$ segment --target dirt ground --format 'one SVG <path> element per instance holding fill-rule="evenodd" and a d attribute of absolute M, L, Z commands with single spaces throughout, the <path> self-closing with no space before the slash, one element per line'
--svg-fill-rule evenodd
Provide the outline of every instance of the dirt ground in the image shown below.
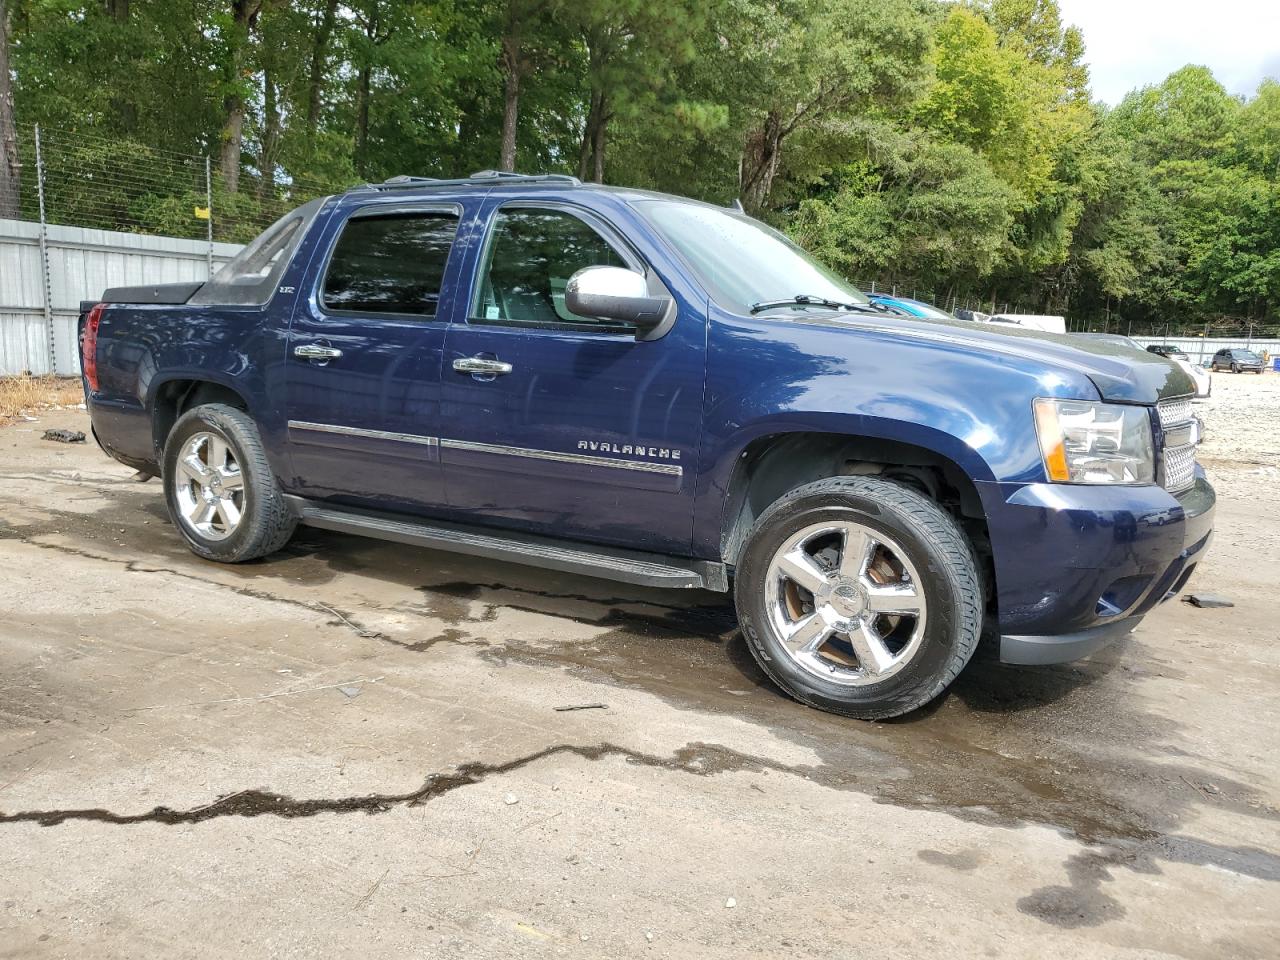
<path fill-rule="evenodd" d="M 754 668 L 722 596 L 650 591 L 304 529 L 282 555 L 239 568 L 210 564 L 190 555 L 166 520 L 158 482 L 139 484 L 94 447 L 41 441 L 46 427 L 88 428 L 83 412 L 53 411 L 0 428 L 0 957 L 251 956 L 334 957 L 365 951 L 396 957 L 1269 958 L 1280 953 L 1280 595 L 1280 377 L 1217 376 L 1204 458 L 1220 491 L 1217 540 L 1192 586 L 1230 595 L 1230 610 L 1166 603 L 1127 641 L 1079 664 L 1031 670 L 975 661 L 940 703 L 894 723 L 859 723 L 826 716 L 785 699 Z"/>

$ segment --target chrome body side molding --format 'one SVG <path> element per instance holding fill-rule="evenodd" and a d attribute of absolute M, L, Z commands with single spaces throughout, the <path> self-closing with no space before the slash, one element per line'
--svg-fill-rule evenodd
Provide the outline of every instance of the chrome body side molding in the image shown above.
<path fill-rule="evenodd" d="M 594 456 L 578 453 L 562 452 L 377 430 L 341 425 L 289 420 L 288 430 L 339 435 L 439 447 L 474 452 L 608 468 L 679 477 L 683 476 L 683 467 L 677 464 Z"/>
<path fill-rule="evenodd" d="M 290 420 L 287 425 L 290 431 L 298 430 L 348 436 L 362 437 L 431 446 L 438 445 L 439 439 L 434 437 L 369 429 L 340 425 Z"/>
<path fill-rule="evenodd" d="M 682 466 L 674 464 L 585 455 L 578 453 L 567 453 L 451 439 L 441 439 L 442 447 L 469 451 L 610 468 L 682 477 Z"/>

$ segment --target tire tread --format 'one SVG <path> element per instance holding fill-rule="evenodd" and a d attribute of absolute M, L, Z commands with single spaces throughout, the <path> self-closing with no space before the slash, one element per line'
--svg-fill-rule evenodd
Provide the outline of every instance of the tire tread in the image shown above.
<path fill-rule="evenodd" d="M 887 719 L 908 713 L 935 699 L 951 684 L 973 657 L 980 640 L 983 611 L 983 584 L 969 539 L 955 519 L 935 502 L 902 484 L 873 477 L 833 477 L 802 485 L 776 500 L 757 519 L 748 536 L 748 546 L 775 517 L 797 501 L 818 497 L 835 498 L 852 495 L 877 501 L 895 509 L 902 520 L 915 528 L 915 533 L 941 553 L 940 572 L 951 579 L 954 595 L 959 598 L 960 618 L 957 628 L 958 639 L 945 670 L 931 683 L 917 685 L 901 692 L 886 707 L 869 710 L 856 706 L 816 702 L 784 681 L 772 667 L 768 656 L 762 656 L 754 639 L 748 633 L 748 645 L 763 671 L 794 699 L 816 708 L 860 719 Z M 739 601 L 739 616 L 743 619 L 743 603 Z"/>
<path fill-rule="evenodd" d="M 270 466 L 256 423 L 245 411 L 222 403 L 211 403 L 194 407 L 177 420 L 170 434 L 171 438 L 192 421 L 199 420 L 216 427 L 233 440 L 246 482 L 254 484 L 252 494 L 256 502 L 255 509 L 244 519 L 251 524 L 249 537 L 229 554 L 211 549 L 191 538 L 175 515 L 174 522 L 194 553 L 205 558 L 222 562 L 238 563 L 261 558 L 279 550 L 290 540 L 297 525 L 297 518 L 289 506 Z"/>

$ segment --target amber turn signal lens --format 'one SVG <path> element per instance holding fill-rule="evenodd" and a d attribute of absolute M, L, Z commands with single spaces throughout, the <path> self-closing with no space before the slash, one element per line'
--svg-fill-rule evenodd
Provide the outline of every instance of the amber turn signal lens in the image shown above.
<path fill-rule="evenodd" d="M 1066 454 L 1064 436 L 1059 420 L 1057 405 L 1053 400 L 1037 399 L 1034 403 L 1036 429 L 1048 478 L 1056 482 L 1066 482 L 1071 479 Z"/>

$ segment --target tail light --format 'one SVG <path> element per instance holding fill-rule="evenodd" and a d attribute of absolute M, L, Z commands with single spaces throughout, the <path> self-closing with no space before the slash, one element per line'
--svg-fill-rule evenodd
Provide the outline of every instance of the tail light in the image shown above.
<path fill-rule="evenodd" d="M 91 392 L 96 392 L 99 385 L 97 371 L 97 343 L 99 324 L 106 304 L 100 303 L 93 306 L 88 313 L 83 328 L 81 338 L 81 351 L 82 371 Z"/>

